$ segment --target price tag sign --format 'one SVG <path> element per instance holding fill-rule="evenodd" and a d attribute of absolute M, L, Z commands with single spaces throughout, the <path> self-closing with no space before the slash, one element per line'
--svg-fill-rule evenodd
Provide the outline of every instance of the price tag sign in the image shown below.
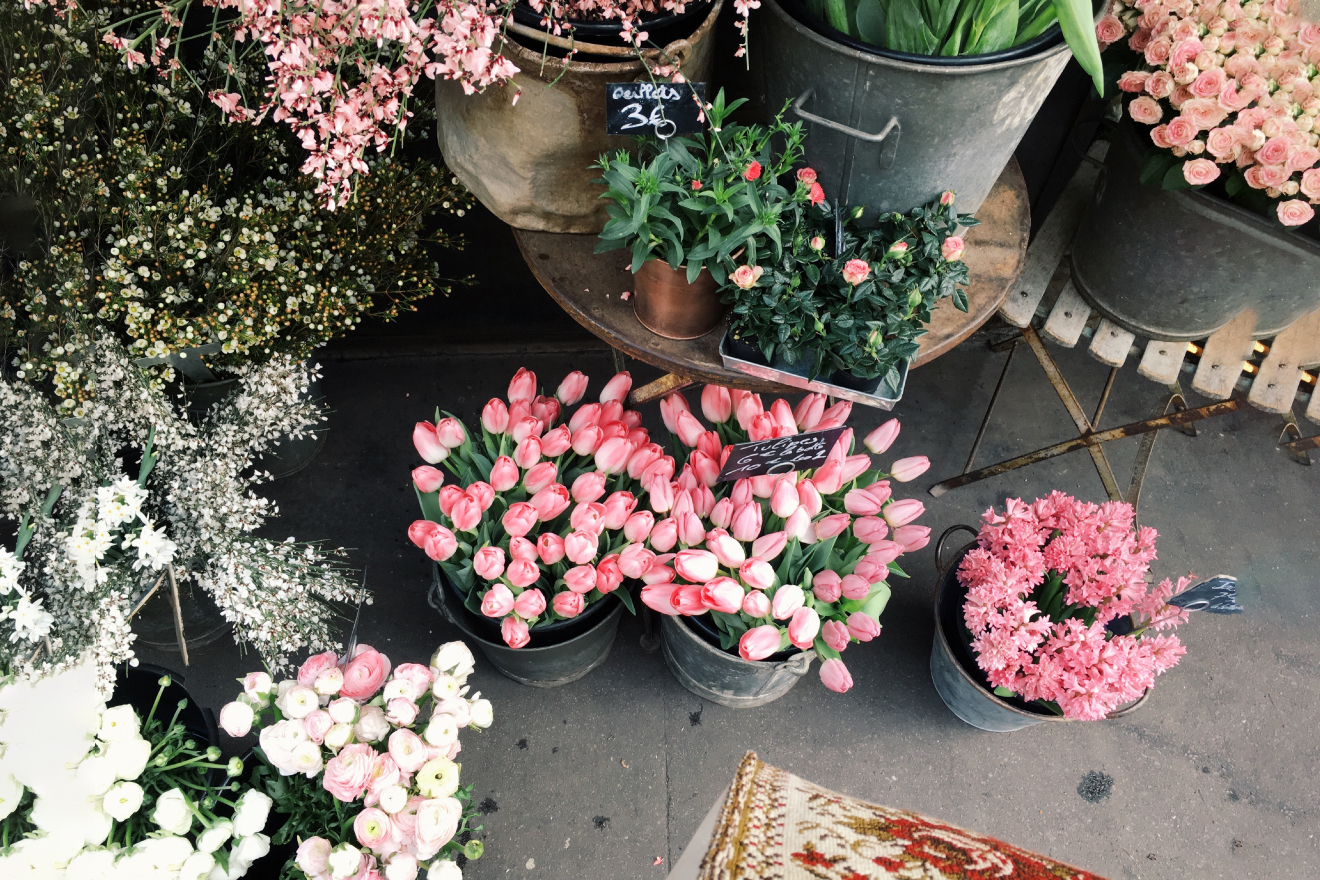
<path fill-rule="evenodd" d="M 815 468 L 825 462 L 831 449 L 847 429 L 840 427 L 819 432 L 807 433 L 767 440 L 734 445 L 718 477 L 718 481 L 729 481 L 763 475 L 784 473 Z"/>
<path fill-rule="evenodd" d="M 701 104 L 705 97 L 706 83 L 635 82 L 631 83 L 608 83 L 606 92 L 607 134 L 628 135 L 653 134 L 664 139 L 679 133 L 693 133 L 702 131 Z"/>

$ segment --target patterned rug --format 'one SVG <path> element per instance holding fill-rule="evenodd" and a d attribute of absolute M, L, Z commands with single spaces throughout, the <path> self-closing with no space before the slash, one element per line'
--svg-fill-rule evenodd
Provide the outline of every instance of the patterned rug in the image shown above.
<path fill-rule="evenodd" d="M 1104 880 L 1096 875 L 987 837 L 912 813 L 872 804 L 825 790 L 787 772 L 761 762 L 753 752 L 748 752 L 740 765 L 701 866 L 699 880 L 940 880 Z"/>

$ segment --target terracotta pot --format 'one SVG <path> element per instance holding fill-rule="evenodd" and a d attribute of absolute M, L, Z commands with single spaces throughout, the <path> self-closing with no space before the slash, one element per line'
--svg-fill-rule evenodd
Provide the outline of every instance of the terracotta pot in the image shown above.
<path fill-rule="evenodd" d="M 674 270 L 663 260 L 648 260 L 634 276 L 634 311 L 638 321 L 650 331 L 665 338 L 681 340 L 694 339 L 715 330 L 723 318 L 726 307 L 721 301 L 717 283 L 704 267 L 693 284 L 686 283 L 686 268 Z"/>

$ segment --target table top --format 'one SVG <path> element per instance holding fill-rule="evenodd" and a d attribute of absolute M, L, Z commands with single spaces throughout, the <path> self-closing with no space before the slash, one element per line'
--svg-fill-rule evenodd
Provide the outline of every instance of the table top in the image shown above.
<path fill-rule="evenodd" d="M 636 321 L 631 304 L 620 296 L 632 288 L 632 275 L 628 272 L 629 252 L 623 249 L 594 255 L 596 235 L 552 233 L 514 229 L 515 239 L 535 276 L 556 302 L 586 329 L 629 356 L 691 380 L 757 391 L 785 392 L 792 389 L 724 368 L 718 351 L 725 329 L 723 321 L 714 331 L 694 340 L 670 340 L 653 334 Z M 1030 229 L 1030 214 L 1025 182 L 1016 160 L 1011 160 L 976 215 L 982 224 L 969 230 L 964 260 L 969 266 L 968 312 L 959 312 L 947 298 L 936 305 L 912 367 L 918 367 L 946 352 L 971 335 L 995 313 L 1022 271 Z"/>

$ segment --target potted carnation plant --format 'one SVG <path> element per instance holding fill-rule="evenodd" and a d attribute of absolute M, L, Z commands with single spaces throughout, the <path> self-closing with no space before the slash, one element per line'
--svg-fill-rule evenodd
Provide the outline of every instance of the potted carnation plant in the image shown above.
<path fill-rule="evenodd" d="M 962 720 L 985 731 L 1010 731 L 1052 720 L 1096 720 L 1119 717 L 1143 701 L 1157 676 L 1176 665 L 1185 651 L 1176 636 L 1162 634 L 1186 621 L 1189 611 L 1169 601 L 1189 587 L 1192 578 L 1165 579 L 1153 588 L 1145 581 L 1155 554 L 1156 530 L 1135 525 L 1135 510 L 1124 502 L 1088 503 L 1056 491 L 1031 503 L 1009 498 L 1003 514 L 988 509 L 976 538 L 941 575 L 936 601 L 936 634 L 931 657 L 932 680 L 945 703 Z"/>
<path fill-rule="evenodd" d="M 893 498 L 891 481 L 910 481 L 929 468 L 925 455 L 901 459 L 887 473 L 874 469 L 867 453 L 850 454 L 853 433 L 846 429 L 830 449 L 827 460 L 814 470 L 719 481 L 720 470 L 734 443 L 777 438 L 844 426 L 852 405 L 844 401 L 826 409 L 823 394 L 809 394 L 794 408 L 781 398 L 765 410 L 758 395 L 706 385 L 701 398 L 701 413 L 715 426 L 707 429 L 677 392 L 661 402 L 666 425 L 690 455 L 677 479 L 659 472 L 647 485 L 649 507 L 661 518 L 646 536 L 622 551 L 619 565 L 645 582 L 641 600 L 663 617 L 664 654 L 671 671 L 684 686 L 706 699 L 735 707 L 759 706 L 783 696 L 819 656 L 821 680 L 829 689 L 845 693 L 854 683 L 840 655 L 853 643 L 870 641 L 880 634 L 879 618 L 890 596 L 889 574 L 907 577 L 895 560 L 929 542 L 929 528 L 913 523 L 925 510 L 919 500 Z M 899 432 L 899 423 L 891 419 L 866 438 L 866 446 L 877 454 L 885 452 Z"/>
<path fill-rule="evenodd" d="M 1256 314 L 1255 338 L 1268 338 L 1320 305 L 1320 290 L 1314 283 L 1320 260 L 1313 204 L 1320 203 L 1320 136 L 1315 129 L 1320 100 L 1312 79 L 1320 52 L 1320 28 L 1301 19 L 1297 0 L 1268 3 L 1193 4 L 1175 7 L 1135 0 L 1115 3 L 1114 37 L 1128 29 L 1129 68 L 1117 82 L 1127 97 L 1124 121 L 1112 139 L 1101 183 L 1077 233 L 1072 253 L 1072 273 L 1078 290 L 1099 313 L 1140 336 L 1182 341 L 1207 337 L 1248 307 Z M 1114 262 L 1114 247 L 1137 238 L 1150 244 Z M 1148 291 L 1168 289 L 1171 284 L 1180 291 L 1176 298 L 1150 296 Z"/>
<path fill-rule="evenodd" d="M 746 99 L 726 103 L 722 89 L 704 109 L 710 129 L 695 137 L 640 137 L 637 156 L 624 151 L 599 157 L 609 215 L 595 252 L 629 248 L 635 285 L 633 297 L 635 315 L 646 328 L 666 338 L 687 339 L 703 336 L 719 324 L 724 312 L 718 289 L 734 271 L 739 258 L 756 266 L 758 255 L 778 257 L 783 251 L 780 225 L 822 199 L 818 188 L 786 176 L 801 156 L 802 125 L 784 123 L 782 111 L 770 127 L 745 126 L 729 122 L 729 117 Z M 771 138 L 782 139 L 783 148 L 775 154 Z"/>
<path fill-rule="evenodd" d="M 500 671 L 520 682 L 542 686 L 567 683 L 587 673 L 607 657 L 624 606 L 632 608 L 617 552 L 651 516 L 637 511 L 641 477 L 663 452 L 640 426 L 640 414 L 623 408 L 632 380 L 627 372 L 617 374 L 603 387 L 598 401 L 567 410 L 583 401 L 590 380 L 579 372 L 570 373 L 551 396 L 539 396 L 536 375 L 521 368 L 509 384 L 508 400 L 492 399 L 481 412 L 481 435 L 474 436 L 452 415 L 416 424 L 413 442 L 426 463 L 412 472 L 424 518 L 409 526 L 408 537 L 437 564 L 430 602 L 473 639 Z M 433 465 L 444 466 L 457 481 L 445 485 L 445 473 Z"/>
<path fill-rule="evenodd" d="M 493 721 L 492 705 L 478 693 L 469 695 L 468 677 L 473 669 L 473 655 L 461 640 L 440 645 L 428 664 L 405 663 L 393 668 L 388 657 L 360 644 L 349 659 L 330 651 L 307 658 L 294 678 L 276 683 L 266 672 L 250 673 L 242 679 L 243 693 L 220 711 L 220 725 L 232 738 L 258 733 L 254 782 L 264 790 L 265 802 L 283 821 L 269 838 L 277 845 L 296 847 L 279 876 L 308 880 L 361 877 L 462 879 L 459 858 L 479 859 L 484 844 L 470 837 L 480 831 L 469 785 L 460 785 L 460 731 L 489 728 Z"/>

